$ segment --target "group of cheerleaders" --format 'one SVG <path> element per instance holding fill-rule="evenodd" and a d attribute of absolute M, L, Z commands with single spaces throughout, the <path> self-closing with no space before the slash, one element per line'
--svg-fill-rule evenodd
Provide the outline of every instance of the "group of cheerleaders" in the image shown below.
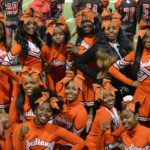
<path fill-rule="evenodd" d="M 149 88 L 150 84 L 150 27 L 148 23 L 143 20 L 140 21 L 137 36 L 138 37 L 136 50 L 134 50 L 130 41 L 123 35 L 119 12 L 115 11 L 114 14 L 105 8 L 102 13 L 102 21 L 100 22 L 96 14 L 87 8 L 80 11 L 75 15 L 77 38 L 76 45 L 69 42 L 71 37 L 69 29 L 63 16 L 61 16 L 57 19 L 46 20 L 46 25 L 45 36 L 40 34 L 42 23 L 40 19 L 40 14 L 31 8 L 27 8 L 20 19 L 18 27 L 15 37 L 15 41 L 10 51 L 7 51 L 6 36 L 5 26 L 7 26 L 7 22 L 3 14 L 0 14 L 0 104 L 1 111 L 0 116 L 0 149 L 5 150 L 50 150 L 55 149 L 62 150 L 66 150 L 70 149 L 75 150 L 102 150 L 106 149 L 117 150 L 150 150 L 150 99 L 149 101 L 150 92 Z M 10 66 L 17 57 L 19 59 L 21 66 L 20 72 L 16 73 L 11 70 Z"/>

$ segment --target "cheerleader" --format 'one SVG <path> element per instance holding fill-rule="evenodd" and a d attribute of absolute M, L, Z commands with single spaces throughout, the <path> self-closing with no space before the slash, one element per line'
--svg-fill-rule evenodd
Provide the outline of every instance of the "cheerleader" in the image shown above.
<path fill-rule="evenodd" d="M 55 99 L 50 99 L 50 95 L 49 91 L 42 88 L 38 88 L 40 89 L 35 90 L 30 97 L 30 103 L 32 110 L 35 114 L 35 118 L 32 120 L 28 122 L 23 123 L 21 128 L 20 124 L 14 129 L 12 138 L 13 142 L 14 150 L 27 149 L 53 149 L 56 141 L 61 139 L 71 143 L 73 145 L 72 149 L 75 150 L 80 150 L 85 146 L 85 142 L 82 139 L 66 130 L 60 127 L 51 124 L 47 124 L 50 118 L 54 115 L 55 111 L 60 109 L 60 107 L 59 102 Z"/>

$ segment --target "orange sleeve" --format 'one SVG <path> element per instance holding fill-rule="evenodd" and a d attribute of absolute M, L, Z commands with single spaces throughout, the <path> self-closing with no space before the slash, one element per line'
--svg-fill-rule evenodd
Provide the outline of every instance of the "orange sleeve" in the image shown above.
<path fill-rule="evenodd" d="M 13 150 L 12 140 L 11 131 L 12 130 L 7 129 L 9 130 L 6 130 L 4 134 L 5 134 L 6 147 L 4 148 L 7 150 Z"/>
<path fill-rule="evenodd" d="M 11 51 L 10 51 L 13 56 L 19 55 L 20 54 L 22 50 L 22 46 L 20 44 L 16 43 L 14 43 L 11 49 Z"/>
<path fill-rule="evenodd" d="M 73 131 L 75 134 L 80 135 L 80 134 L 84 128 L 88 119 L 88 116 L 87 111 L 83 108 L 77 115 L 74 121 L 74 127 Z"/>
<path fill-rule="evenodd" d="M 19 139 L 20 131 L 22 124 L 19 124 L 14 128 L 12 136 L 12 141 L 14 150 L 25 150 L 24 142 Z"/>
<path fill-rule="evenodd" d="M 123 126 L 121 126 L 111 134 L 115 137 L 120 137 L 122 133 L 126 130 Z"/>
<path fill-rule="evenodd" d="M 6 74 L 11 78 L 16 81 L 19 81 L 19 77 L 16 73 L 11 70 L 9 66 L 1 66 L 0 68 L 0 72 L 1 71 Z"/>
<path fill-rule="evenodd" d="M 128 78 L 124 75 L 118 70 L 113 66 L 111 66 L 108 71 L 111 75 L 112 75 L 117 79 L 126 84 L 130 85 L 131 86 L 133 81 L 134 80 L 132 80 Z M 115 75 L 116 76 L 114 76 L 114 75 Z"/>
<path fill-rule="evenodd" d="M 14 98 L 11 102 L 9 112 L 10 126 L 13 126 L 14 124 L 19 122 L 19 115 L 16 108 L 15 104 L 16 100 Z"/>
<path fill-rule="evenodd" d="M 122 59 L 117 61 L 116 63 L 109 68 L 108 72 L 117 79 L 126 84 L 131 85 L 132 85 L 133 80 L 130 79 L 121 73 L 119 70 L 121 70 L 127 66 L 132 64 L 134 61 L 135 55 L 135 51 L 132 52 Z"/>
<path fill-rule="evenodd" d="M 73 146 L 72 145 L 72 150 L 82 150 L 85 146 L 85 141 L 76 135 L 70 132 L 63 128 L 59 127 L 58 128 L 55 132 L 55 135 L 57 140 L 61 140 L 61 139 L 67 142 L 68 143 L 72 144 Z"/>
<path fill-rule="evenodd" d="M 104 136 L 103 136 L 104 134 L 102 130 L 100 128 L 102 123 L 105 122 L 109 122 L 111 119 L 111 117 L 106 111 L 100 110 L 98 111 L 97 112 L 95 118 L 93 122 L 91 130 L 89 134 L 86 139 L 86 143 L 90 150 L 91 149 L 95 149 L 97 146 L 97 141 L 101 141 L 100 145 L 103 147 L 104 147 Z M 104 133 L 109 134 L 111 135 L 111 130 L 109 129 Z"/>

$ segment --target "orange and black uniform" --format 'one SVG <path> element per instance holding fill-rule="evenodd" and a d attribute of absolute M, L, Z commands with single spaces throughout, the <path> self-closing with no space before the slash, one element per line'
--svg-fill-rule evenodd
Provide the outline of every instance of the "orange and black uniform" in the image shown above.
<path fill-rule="evenodd" d="M 149 89 L 150 83 L 150 60 L 149 62 L 150 51 L 146 49 L 144 49 L 140 62 L 140 67 L 137 73 L 138 79 L 138 86 L 134 95 L 134 100 L 135 102 L 138 101 L 140 102 L 141 106 L 139 110 L 140 115 L 139 120 L 144 121 L 150 121 L 150 99 L 149 101 L 150 93 Z M 124 68 L 129 65 L 133 64 L 135 57 L 135 51 L 133 51 L 122 59 L 117 61 L 114 65 L 109 68 L 109 73 L 112 73 L 110 74 L 115 75 L 114 77 L 128 85 L 132 85 L 133 80 L 130 79 L 122 74 L 119 70 L 123 69 Z"/>
<path fill-rule="evenodd" d="M 90 130 L 89 134 L 86 139 L 86 145 L 88 146 L 89 150 L 97 150 L 97 144 L 99 145 L 98 147 L 102 149 L 100 150 L 103 150 L 105 146 L 114 142 L 114 137 L 112 136 L 112 132 L 119 128 L 121 122 L 116 109 L 114 108 L 113 108 L 110 110 L 103 106 L 101 106 L 97 112 L 94 120 L 92 125 L 91 132 Z M 102 130 L 100 128 L 103 122 L 111 122 L 111 126 L 109 129 L 108 128 L 104 134 Z M 96 142 L 100 141 L 100 143 L 99 144 Z"/>
<path fill-rule="evenodd" d="M 100 0 L 73 0 L 72 7 L 73 12 L 74 16 L 80 11 L 86 8 L 87 6 L 90 10 L 91 9 L 92 12 L 99 14 L 102 12 L 101 3 L 100 5 Z"/>
<path fill-rule="evenodd" d="M 18 98 L 15 98 L 11 101 L 9 113 L 10 122 L 10 126 L 12 126 L 12 127 L 16 125 L 18 123 L 22 123 L 22 122 L 31 120 L 35 115 L 33 113 L 30 107 L 29 100 L 28 96 L 26 94 L 25 96 L 25 100 L 23 108 L 24 112 L 23 114 L 19 113 L 16 107 L 16 99 Z"/>
<path fill-rule="evenodd" d="M 25 57 L 21 55 L 22 50 L 23 50 L 21 45 L 18 43 L 14 43 L 14 45 L 13 46 L 4 59 L 3 63 L 2 64 L 6 66 L 8 66 L 18 57 L 22 67 L 26 66 L 28 67 L 32 67 L 40 71 L 42 71 L 41 61 L 40 57 L 41 53 L 40 48 L 39 48 L 32 42 L 32 38 L 30 37 L 28 37 L 28 50 L 26 58 L 23 58 Z"/>
<path fill-rule="evenodd" d="M 13 139 L 13 144 L 14 150 L 18 150 L 22 149 L 22 150 L 26 149 L 30 149 L 34 150 L 38 149 L 39 150 L 48 149 L 52 150 L 56 141 L 60 140 L 64 140 L 71 143 L 73 146 L 72 150 L 80 150 L 85 146 L 85 142 L 82 139 L 66 130 L 62 128 L 51 124 L 47 124 L 42 126 L 36 125 L 34 122 L 34 120 L 31 120 L 31 121 L 23 123 L 22 125 L 27 126 L 29 129 L 28 133 L 24 135 L 24 141 L 20 141 L 20 139 L 18 138 L 20 134 L 20 129 L 21 125 L 16 126 L 15 130 L 14 128 L 12 139 Z"/>
<path fill-rule="evenodd" d="M 122 141 L 125 147 L 125 150 L 131 150 L 136 149 L 145 150 L 149 150 L 150 148 L 150 129 L 148 128 L 138 124 L 135 128 L 129 131 L 126 130 L 121 136 L 122 137 Z"/>
<path fill-rule="evenodd" d="M 55 116 L 54 121 L 55 119 L 55 124 L 59 126 L 63 127 L 72 132 L 78 135 L 80 135 L 83 130 L 84 130 L 88 117 L 87 113 L 84 107 L 79 101 L 75 100 L 75 101 L 69 104 L 65 104 L 64 108 L 59 114 Z"/>
<path fill-rule="evenodd" d="M 48 89 L 51 89 L 55 91 L 55 86 L 56 86 L 55 84 L 63 78 L 64 78 L 66 74 L 65 75 L 66 67 L 66 63 L 65 50 L 65 46 L 61 46 L 58 48 L 53 45 L 51 46 L 44 45 L 42 48 L 42 59 L 44 62 L 45 63 L 50 62 L 48 63 L 53 63 L 54 67 L 53 65 L 51 69 L 49 69 L 45 70 L 46 80 L 46 85 Z"/>
<path fill-rule="evenodd" d="M 77 70 L 78 75 L 79 74 L 82 74 L 86 80 L 83 81 L 83 89 L 82 93 L 83 97 L 82 97 L 83 99 L 82 100 L 86 107 L 87 106 L 93 106 L 94 104 L 94 98 L 93 85 L 92 87 L 93 80 L 89 77 L 83 72 L 82 72 L 79 70 Z M 83 56 L 81 55 L 84 55 L 84 53 L 86 53 L 92 45 L 94 45 L 96 38 L 95 40 L 95 36 L 91 37 L 84 37 L 83 39 L 77 46 L 79 49 L 79 54 L 80 54 L 79 58 Z M 95 68 L 96 64 L 94 62 L 90 62 L 86 65 L 90 68 L 94 68 L 92 69 L 98 70 L 96 66 Z M 76 65 L 78 65 L 77 62 Z"/>
<path fill-rule="evenodd" d="M 144 20 L 149 23 L 150 23 L 150 1 L 148 0 L 139 0 L 139 10 L 138 14 L 139 20 L 143 19 Z"/>
<path fill-rule="evenodd" d="M 137 2 L 136 4 L 135 0 L 118 0 L 115 4 L 117 9 L 121 16 L 122 28 L 125 34 L 129 39 L 133 39 L 133 37 L 136 31 L 137 17 Z"/>
<path fill-rule="evenodd" d="M 0 98 L 1 96 L 0 103 L 0 108 L 8 108 L 11 100 L 12 90 L 13 85 L 12 82 L 11 78 L 7 75 L 1 71 L 0 72 Z M 3 61 L 6 56 L 8 52 L 6 50 L 5 46 L 3 42 L 1 42 L 0 45 L 0 62 L 2 66 Z"/>

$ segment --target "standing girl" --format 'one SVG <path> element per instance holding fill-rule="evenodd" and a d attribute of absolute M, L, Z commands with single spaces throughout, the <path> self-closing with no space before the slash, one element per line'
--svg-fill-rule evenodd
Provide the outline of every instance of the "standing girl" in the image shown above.
<path fill-rule="evenodd" d="M 103 18 L 103 20 L 101 26 L 103 33 L 98 41 L 86 52 L 77 59 L 75 63 L 75 66 L 87 75 L 95 81 L 93 82 L 100 83 L 101 81 L 101 74 L 94 70 L 93 67 L 88 67 L 84 64 L 87 64 L 92 61 L 95 61 L 96 59 L 96 53 L 99 48 L 105 46 L 105 49 L 109 49 L 107 50 L 110 51 L 110 53 L 113 53 L 117 59 L 119 59 L 126 55 L 132 48 L 129 43 L 128 39 L 125 38 L 122 33 L 121 26 L 120 16 L 117 11 L 114 13 L 110 15 L 110 14 L 105 8 L 102 14 Z M 117 99 L 116 97 L 117 106 L 115 106 L 119 109 L 121 109 L 120 105 L 121 105 L 119 101 L 123 100 L 122 99 L 122 95 L 124 92 L 129 90 L 128 87 L 126 87 L 120 82 L 113 78 L 112 81 L 112 85 L 116 87 L 118 89 L 117 94 Z M 125 74 L 129 74 L 129 71 L 126 71 Z M 108 56 L 109 54 L 109 52 L 108 51 Z"/>
<path fill-rule="evenodd" d="M 129 54 L 122 59 L 118 60 L 114 65 L 109 68 L 109 73 L 113 74 L 111 75 L 113 76 L 124 83 L 130 86 L 137 87 L 134 97 L 134 101 L 136 102 L 139 101 L 141 105 L 139 112 L 140 115 L 139 120 L 140 121 L 146 125 L 150 126 L 150 103 L 149 98 L 150 94 L 149 85 L 149 71 L 150 67 L 149 63 L 150 55 L 149 57 L 150 49 L 150 30 L 148 29 L 144 29 L 146 30 L 140 30 L 139 33 L 138 39 L 137 48 L 136 52 L 134 51 Z M 133 64 L 131 63 L 135 63 L 137 66 L 137 71 L 138 81 L 135 81 L 122 74 L 119 70 L 120 70 L 126 67 L 127 66 Z"/>
<path fill-rule="evenodd" d="M 99 32 L 100 27 L 98 18 L 97 18 L 95 13 L 91 12 L 91 10 L 87 8 L 85 8 L 85 9 L 81 11 L 76 14 L 76 21 L 78 38 L 77 39 L 76 44 L 79 49 L 79 58 L 91 48 L 89 47 L 92 47 L 98 39 L 100 30 Z M 92 87 L 93 80 L 87 76 L 86 77 L 86 73 L 84 71 L 83 73 L 78 70 L 78 74 L 83 74 L 84 78 L 86 78 L 87 79 L 83 81 L 83 89 L 82 93 L 83 97 L 82 100 L 88 112 L 89 112 L 90 108 L 94 105 L 94 95 Z M 97 70 L 96 64 L 92 62 L 88 63 L 88 66 L 92 67 L 93 69 Z"/>
<path fill-rule="evenodd" d="M 47 45 L 44 45 L 42 48 L 42 56 L 43 64 L 45 69 L 46 81 L 46 85 L 48 89 L 51 89 L 55 91 L 55 86 L 56 82 L 60 81 L 65 75 L 66 67 L 66 54 L 65 56 L 66 50 L 66 46 L 68 42 L 70 39 L 70 33 L 67 25 L 64 18 L 61 16 L 57 19 L 59 20 L 47 20 L 47 31 L 46 29 L 47 37 Z"/>
<path fill-rule="evenodd" d="M 17 32 L 15 38 L 16 42 L 12 47 L 10 51 L 6 56 L 2 64 L 6 66 L 6 67 L 8 66 L 18 57 L 20 61 L 22 67 L 24 66 L 36 68 L 38 70 L 42 71 L 40 55 L 41 55 L 41 51 L 40 50 L 41 46 L 41 42 L 36 32 L 37 28 L 42 25 L 40 19 L 40 14 L 32 9 L 27 9 L 25 12 L 25 13 L 20 19 Z"/>

